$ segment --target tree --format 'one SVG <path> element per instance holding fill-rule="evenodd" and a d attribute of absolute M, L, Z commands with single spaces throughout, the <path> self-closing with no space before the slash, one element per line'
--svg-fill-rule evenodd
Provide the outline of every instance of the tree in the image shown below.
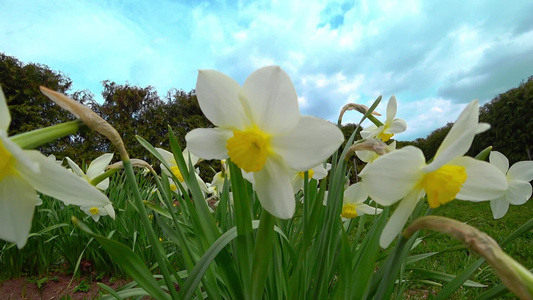
<path fill-rule="evenodd" d="M 39 87 L 40 85 L 65 93 L 70 89 L 72 82 L 65 74 L 51 70 L 48 66 L 39 64 L 25 64 L 13 57 L 0 53 L 0 84 L 6 98 L 12 121 L 8 131 L 9 136 L 35 129 L 73 120 L 74 116 L 56 105 L 40 92 Z M 40 151 L 46 154 L 62 152 L 69 143 L 68 138 L 64 138 L 39 148 Z"/>
<path fill-rule="evenodd" d="M 476 136 L 472 147 L 468 154 L 475 155 L 488 146 L 493 146 L 493 150 L 499 151 L 506 155 L 509 159 L 511 164 L 518 161 L 525 160 L 531 160 L 533 155 L 533 123 L 530 118 L 533 114 L 533 75 L 526 82 L 522 82 L 519 87 L 510 90 L 498 96 L 480 108 L 480 121 L 491 124 L 491 129 Z"/>

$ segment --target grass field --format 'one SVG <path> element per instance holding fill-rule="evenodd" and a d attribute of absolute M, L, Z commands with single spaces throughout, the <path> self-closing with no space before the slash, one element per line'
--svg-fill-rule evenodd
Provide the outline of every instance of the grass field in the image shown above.
<path fill-rule="evenodd" d="M 80 272 L 84 276 L 121 278 L 125 276 L 121 270 L 102 248 L 87 235 L 74 228 L 69 220 L 72 215 L 85 220 L 92 230 L 120 241 L 136 252 L 150 267 L 157 268 L 150 246 L 147 241 L 145 232 L 138 222 L 137 212 L 131 206 L 129 193 L 124 187 L 124 175 L 115 174 L 107 191 L 117 210 L 117 221 L 104 217 L 97 224 L 76 207 L 63 205 L 59 202 L 43 196 L 43 206 L 37 207 L 31 236 L 26 247 L 19 251 L 11 244 L 0 241 L 0 260 L 2 264 L 0 271 L 0 281 L 20 277 L 38 279 L 51 277 L 50 273 L 65 273 Z M 409 283 L 403 295 L 407 299 L 426 299 L 439 292 L 444 281 L 413 270 L 429 270 L 456 275 L 478 259 L 477 255 L 466 249 L 460 248 L 453 251 L 443 251 L 452 247 L 458 248 L 460 243 L 443 234 L 424 232 L 419 236 L 426 236 L 410 254 L 439 253 L 408 265 L 404 277 Z M 453 201 L 434 211 L 434 214 L 452 218 L 469 224 L 492 236 L 497 242 L 501 242 L 520 226 L 533 217 L 533 200 L 521 206 L 511 206 L 506 216 L 499 220 L 494 220 L 488 202 L 476 203 L 461 201 Z M 528 268 L 533 268 L 533 231 L 529 231 L 502 248 L 511 256 Z M 490 267 L 485 262 L 469 280 L 492 287 L 501 283 Z M 170 255 L 169 260 L 178 270 L 182 262 L 180 251 L 162 232 L 158 231 L 162 243 Z M 449 298 L 452 299 L 474 299 L 489 288 L 473 287 L 462 287 Z M 150 200 L 154 197 L 151 193 L 152 185 L 149 179 L 139 174 L 138 179 L 144 199 Z M 509 294 L 502 299 L 517 299 Z M 154 223 L 158 218 L 152 216 Z M 87 271 L 86 264 L 91 265 Z"/>
<path fill-rule="evenodd" d="M 533 217 L 533 200 L 521 206 L 511 206 L 508 212 L 502 219 L 494 220 L 490 208 L 489 202 L 475 203 L 463 201 L 453 201 L 438 210 L 435 214 L 455 219 L 469 224 L 488 234 L 500 243 L 519 227 Z M 466 249 L 441 253 L 415 263 L 410 267 L 414 268 L 427 269 L 455 275 L 477 260 L 479 256 Z M 533 231 L 529 231 L 505 246 L 503 250 L 529 269 L 533 268 Z M 414 253 L 421 253 L 438 252 L 460 244 L 460 243 L 443 234 L 436 234 L 424 240 L 414 251 Z M 491 287 L 500 283 L 490 266 L 484 263 L 474 274 L 471 280 L 487 285 Z M 449 299 L 472 299 L 484 292 L 488 288 L 462 287 Z M 409 286 L 413 289 L 423 289 L 438 293 L 441 287 L 424 285 L 414 283 Z M 516 296 L 508 294 L 503 299 L 516 299 Z M 416 275 L 412 275 L 415 280 Z"/>

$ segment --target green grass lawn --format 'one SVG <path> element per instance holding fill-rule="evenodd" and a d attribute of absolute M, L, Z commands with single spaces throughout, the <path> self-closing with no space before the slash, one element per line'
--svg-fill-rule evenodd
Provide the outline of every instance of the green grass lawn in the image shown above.
<path fill-rule="evenodd" d="M 533 201 L 529 201 L 525 204 L 520 206 L 510 206 L 508 213 L 501 219 L 494 221 L 489 202 L 476 203 L 456 200 L 440 208 L 435 214 L 455 219 L 469 224 L 490 235 L 499 243 L 519 227 L 533 217 Z M 480 257 L 467 249 L 457 251 L 441 253 L 410 265 L 409 267 L 433 270 L 454 275 L 459 273 Z M 529 269 L 533 268 L 533 231 L 529 231 L 504 247 L 505 252 Z M 437 234 L 425 240 L 415 249 L 414 253 L 438 252 L 460 243 L 443 234 Z M 488 285 L 489 288 L 500 283 L 490 266 L 484 263 L 474 274 L 470 279 L 477 282 Z M 462 287 L 449 299 L 471 299 L 483 293 L 487 288 Z M 432 293 L 440 291 L 440 287 L 417 284 L 413 283 L 408 288 L 412 290 L 426 290 Z M 516 299 L 516 296 L 508 294 L 502 299 Z M 414 275 L 412 279 L 417 279 Z"/>

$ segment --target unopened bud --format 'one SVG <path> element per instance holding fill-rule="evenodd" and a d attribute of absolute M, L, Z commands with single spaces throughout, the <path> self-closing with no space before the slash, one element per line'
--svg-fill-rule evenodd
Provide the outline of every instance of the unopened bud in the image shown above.
<path fill-rule="evenodd" d="M 43 93 L 62 108 L 67 110 L 73 114 L 79 119 L 83 121 L 90 129 L 98 132 L 107 137 L 120 153 L 122 160 L 129 160 L 129 157 L 126 151 L 123 141 L 121 137 L 114 127 L 113 127 L 88 107 L 58 92 L 52 90 L 42 86 L 39 88 Z"/>

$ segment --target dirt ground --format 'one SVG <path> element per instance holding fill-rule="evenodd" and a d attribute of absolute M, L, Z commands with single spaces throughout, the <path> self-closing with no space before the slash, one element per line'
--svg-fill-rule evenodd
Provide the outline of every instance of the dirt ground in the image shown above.
<path fill-rule="evenodd" d="M 111 282 L 109 278 L 104 278 L 100 280 L 90 280 L 90 278 L 85 278 L 75 279 L 70 283 L 72 276 L 65 274 L 54 274 L 47 276 L 49 278 L 38 278 L 43 280 L 39 283 L 36 281 L 39 279 L 24 277 L 5 281 L 0 283 L 0 299 L 4 300 L 19 299 L 40 299 L 44 300 L 59 299 L 69 300 L 70 299 L 98 299 L 102 295 L 98 292 L 101 290 L 97 285 L 99 281 L 115 289 L 125 284 L 125 280 L 114 280 Z"/>

